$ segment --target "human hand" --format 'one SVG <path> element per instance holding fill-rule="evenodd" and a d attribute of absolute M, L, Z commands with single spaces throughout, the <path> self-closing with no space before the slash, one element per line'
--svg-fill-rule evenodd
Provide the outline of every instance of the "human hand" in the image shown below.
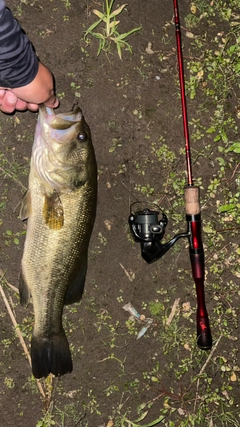
<path fill-rule="evenodd" d="M 0 88 L 0 110 L 3 112 L 7 113 L 11 113 L 16 110 L 21 111 L 29 110 L 34 112 L 38 110 L 39 106 L 39 104 L 27 102 L 20 98 L 15 95 L 14 90 L 8 89 Z M 45 102 L 42 103 L 48 107 L 55 108 L 59 106 L 59 101 L 54 94 Z"/>
<path fill-rule="evenodd" d="M 38 111 L 39 104 L 43 104 L 48 107 L 55 108 L 59 106 L 59 101 L 54 93 L 54 88 L 53 77 L 49 69 L 39 62 L 39 67 L 38 72 L 35 78 L 32 82 L 25 86 L 18 88 L 6 88 L 0 87 L 0 110 L 6 113 L 11 113 L 16 110 L 23 111 L 27 109 L 31 111 Z"/>

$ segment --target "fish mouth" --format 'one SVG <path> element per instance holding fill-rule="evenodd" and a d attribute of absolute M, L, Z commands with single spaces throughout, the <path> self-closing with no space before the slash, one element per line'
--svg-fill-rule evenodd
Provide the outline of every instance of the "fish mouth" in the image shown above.
<path fill-rule="evenodd" d="M 49 126 L 53 129 L 60 130 L 65 130 L 70 128 L 75 124 L 79 123 L 82 120 L 83 116 L 81 109 L 77 107 L 72 111 L 65 113 L 61 113 L 55 114 L 54 110 L 51 108 L 43 106 L 42 105 L 39 109 L 39 117 L 41 122 L 47 122 Z"/>
<path fill-rule="evenodd" d="M 57 142 L 62 143 L 68 142 L 76 137 L 76 135 L 79 131 L 83 118 L 82 110 L 78 107 L 72 111 L 65 113 L 60 113 L 56 114 L 52 108 L 47 107 L 40 105 L 39 110 L 38 128 L 37 132 L 38 134 L 45 133 Z"/>

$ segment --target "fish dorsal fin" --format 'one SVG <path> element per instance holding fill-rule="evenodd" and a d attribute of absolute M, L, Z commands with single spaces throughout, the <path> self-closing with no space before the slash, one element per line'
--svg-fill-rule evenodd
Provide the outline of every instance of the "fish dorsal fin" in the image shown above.
<path fill-rule="evenodd" d="M 28 190 L 23 197 L 21 205 L 20 213 L 20 217 L 22 221 L 28 219 L 31 214 L 31 194 L 29 190 Z"/>
<path fill-rule="evenodd" d="M 48 226 L 50 229 L 57 230 L 62 228 L 64 224 L 64 213 L 63 206 L 61 200 L 57 191 L 55 191 L 50 195 L 45 194 L 44 200 L 43 211 L 43 215 L 45 222 Z"/>

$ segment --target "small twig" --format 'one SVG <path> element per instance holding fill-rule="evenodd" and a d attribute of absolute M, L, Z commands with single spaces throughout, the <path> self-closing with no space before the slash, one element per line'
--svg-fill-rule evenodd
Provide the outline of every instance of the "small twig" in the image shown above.
<path fill-rule="evenodd" d="M 226 180 L 228 182 L 232 181 L 236 173 L 236 172 L 240 165 L 240 163 L 238 163 L 233 172 L 231 177 L 229 179 L 225 178 L 224 180 Z"/>
<path fill-rule="evenodd" d="M 0 285 L 0 292 L 1 294 L 6 307 L 16 332 L 22 346 L 25 354 L 28 360 L 30 367 L 32 366 L 31 363 L 31 358 L 29 352 L 17 323 L 12 310 L 10 306 L 4 291 L 1 284 Z M 36 380 L 39 391 L 43 398 L 46 399 L 46 395 L 45 394 L 42 386 L 39 380 Z"/>
<path fill-rule="evenodd" d="M 79 419 L 74 426 L 75 427 L 77 427 L 79 423 L 83 420 L 84 420 L 85 416 L 86 418 L 86 413 L 84 413 Z"/>
<path fill-rule="evenodd" d="M 31 358 L 28 350 L 24 340 L 20 331 L 12 310 L 10 306 L 4 291 L 1 284 L 0 285 L 0 291 L 2 295 L 2 297 L 8 312 L 15 329 L 18 336 L 21 344 L 23 348 L 29 362 L 29 363 L 31 367 Z"/>
<path fill-rule="evenodd" d="M 131 282 L 134 280 L 134 273 L 129 273 L 124 266 L 120 263 L 119 264 L 124 271 L 126 275 Z"/>
<path fill-rule="evenodd" d="M 9 302 L 12 309 L 13 314 L 16 319 L 16 316 L 14 304 L 11 296 L 9 296 Z"/>
<path fill-rule="evenodd" d="M 6 285 L 16 292 L 19 293 L 19 292 L 18 288 L 17 288 L 9 283 L 6 279 L 5 276 L 4 272 L 0 266 L 0 278 L 4 279 Z"/>
<path fill-rule="evenodd" d="M 221 334 L 215 344 L 211 350 L 211 351 L 206 361 L 202 367 L 198 375 L 201 375 L 204 371 L 210 360 L 211 360 L 212 356 L 216 349 L 222 337 L 222 336 Z"/>
<path fill-rule="evenodd" d="M 26 186 L 23 185 L 20 180 L 17 179 L 12 175 L 1 167 L 0 166 L 0 171 L 2 172 L 11 179 L 19 185 L 26 191 L 27 190 Z"/>
<path fill-rule="evenodd" d="M 199 376 L 205 371 L 206 367 L 211 359 L 222 337 L 222 335 L 221 334 L 215 344 L 211 350 L 211 351 L 206 361 L 202 367 L 198 375 Z M 199 386 L 200 378 L 198 378 L 196 388 L 196 397 L 194 405 L 194 411 L 195 411 L 197 399 L 198 397 L 198 390 Z"/>
<path fill-rule="evenodd" d="M 44 379 L 45 398 L 45 402 L 44 400 L 45 406 L 45 408 L 46 412 L 50 410 L 51 407 L 52 409 L 53 403 L 52 398 L 54 390 L 54 387 L 56 383 L 53 383 L 53 375 L 50 373 L 48 377 Z"/>
<path fill-rule="evenodd" d="M 238 230 L 240 230 L 240 227 L 234 227 L 232 228 L 218 229 L 215 230 L 216 233 L 221 233 L 230 231 L 234 231 L 234 232 Z"/>
<path fill-rule="evenodd" d="M 180 300 L 180 298 L 179 298 L 175 299 L 175 300 L 172 307 L 171 312 L 166 322 L 166 326 L 170 326 L 171 323 L 174 316 L 176 312 L 176 310 L 179 304 Z"/>

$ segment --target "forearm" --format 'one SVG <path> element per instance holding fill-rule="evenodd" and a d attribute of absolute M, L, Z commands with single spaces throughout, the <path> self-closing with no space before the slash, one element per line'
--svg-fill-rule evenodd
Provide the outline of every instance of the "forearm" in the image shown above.
<path fill-rule="evenodd" d="M 11 11 L 5 7 L 4 1 L 0 0 L 0 86 L 7 88 L 18 88 L 27 85 L 34 80 L 38 71 L 38 59 L 31 43 L 27 37 L 23 32 L 17 21 L 13 17 Z"/>
<path fill-rule="evenodd" d="M 54 81 L 53 76 L 49 69 L 40 62 L 37 57 L 33 47 L 26 35 L 22 32 L 21 28 L 17 22 L 13 17 L 9 9 L 6 9 L 4 0 L 0 0 L 0 110 L 7 113 L 11 113 L 15 110 L 22 111 L 28 109 L 32 111 L 37 111 L 39 104 L 44 103 L 47 107 L 56 108 L 59 102 L 54 93 Z"/>

